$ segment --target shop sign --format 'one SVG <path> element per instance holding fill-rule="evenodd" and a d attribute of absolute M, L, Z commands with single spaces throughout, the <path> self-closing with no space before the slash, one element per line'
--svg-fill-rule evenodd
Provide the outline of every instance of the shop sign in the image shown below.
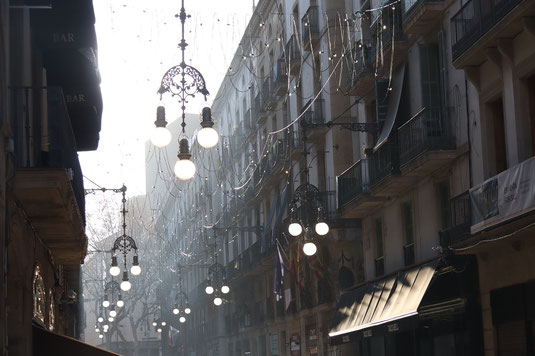
<path fill-rule="evenodd" d="M 363 331 L 363 336 L 364 338 L 368 338 L 373 336 L 371 328 L 370 330 L 367 330 Z"/>
<path fill-rule="evenodd" d="M 343 344 L 344 343 L 350 342 L 350 336 L 348 335 L 343 335 L 342 340 Z"/>
<path fill-rule="evenodd" d="M 309 352 L 311 355 L 315 355 L 318 354 L 318 346 L 313 346 L 309 348 Z"/>

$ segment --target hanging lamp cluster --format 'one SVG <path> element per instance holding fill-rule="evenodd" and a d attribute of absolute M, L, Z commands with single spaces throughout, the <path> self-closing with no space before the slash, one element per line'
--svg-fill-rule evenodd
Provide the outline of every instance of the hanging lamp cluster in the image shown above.
<path fill-rule="evenodd" d="M 118 260 L 117 253 L 122 254 L 123 258 L 123 270 L 122 281 L 119 288 L 124 291 L 129 291 L 132 285 L 129 279 L 127 264 L 127 257 L 130 252 L 134 250 L 134 255 L 132 261 L 132 265 L 130 269 L 130 274 L 138 276 L 141 272 L 141 268 L 139 264 L 139 259 L 137 251 L 138 249 L 134 239 L 126 234 L 126 213 L 128 212 L 126 209 L 126 192 L 127 188 L 123 185 L 121 189 L 122 195 L 122 208 L 121 212 L 123 220 L 122 228 L 124 233 L 115 240 L 112 250 L 112 261 L 109 271 L 112 276 L 120 276 L 121 270 L 118 264 Z"/>
<path fill-rule="evenodd" d="M 185 20 L 191 16 L 187 15 L 184 6 L 184 0 L 182 0 L 182 6 L 179 15 L 175 16 L 180 18 L 182 38 L 178 45 L 181 51 L 181 63 L 169 69 L 162 78 L 158 94 L 160 94 L 160 101 L 163 101 L 163 95 L 167 93 L 172 97 L 176 96 L 181 107 L 182 115 L 182 130 L 178 140 L 179 144 L 178 160 L 174 167 L 175 176 L 182 180 L 188 180 L 194 177 L 196 170 L 195 164 L 191 161 L 190 144 L 185 129 L 186 125 L 185 118 L 186 105 L 189 98 L 194 98 L 199 93 L 203 95 L 206 102 L 209 93 L 205 81 L 201 73 L 195 68 L 185 63 L 185 50 L 187 46 L 184 36 Z M 212 148 L 219 142 L 219 136 L 217 131 L 213 128 L 214 124 L 209 106 L 202 109 L 201 120 L 201 129 L 197 134 L 197 141 L 199 145 L 205 148 Z M 173 137 L 167 128 L 167 122 L 165 116 L 165 107 L 161 104 L 157 109 L 157 117 L 155 123 L 155 128 L 150 139 L 154 145 L 161 148 L 167 146 Z"/>

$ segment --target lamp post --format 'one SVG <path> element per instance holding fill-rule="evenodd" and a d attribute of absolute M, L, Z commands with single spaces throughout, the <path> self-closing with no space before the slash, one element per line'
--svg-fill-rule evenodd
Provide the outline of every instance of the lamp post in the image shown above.
<path fill-rule="evenodd" d="M 205 293 L 209 295 L 213 296 L 213 301 L 214 305 L 219 306 L 223 303 L 225 296 L 230 292 L 230 288 L 227 283 L 225 275 L 225 270 L 224 266 L 217 262 L 217 237 L 215 227 L 214 229 L 214 262 L 208 269 L 208 276 L 205 289 Z"/>
<path fill-rule="evenodd" d="M 182 278 L 181 269 L 182 266 L 179 265 L 178 272 L 178 290 L 175 296 L 175 302 L 174 307 L 172 311 L 173 314 L 178 316 L 179 322 L 182 323 L 186 322 L 187 316 L 191 313 L 191 309 L 189 305 L 188 296 L 183 290 Z"/>
<path fill-rule="evenodd" d="M 185 20 L 191 16 L 187 15 L 184 6 L 184 0 L 182 0 L 182 4 L 180 14 L 175 16 L 180 17 L 181 25 L 181 40 L 178 45 L 181 51 L 181 63 L 167 70 L 162 79 L 158 92 L 161 101 L 166 93 L 177 97 L 182 111 L 182 131 L 179 137 L 179 145 L 178 160 L 174 167 L 175 175 L 182 180 L 189 180 L 195 175 L 196 171 L 195 165 L 191 160 L 191 156 L 188 139 L 185 132 L 185 116 L 186 105 L 189 98 L 194 98 L 199 93 L 203 95 L 206 102 L 209 93 L 205 81 L 201 73 L 195 68 L 185 63 L 185 50 L 187 46 L 184 36 Z M 202 109 L 201 120 L 201 125 L 202 129 L 197 133 L 197 140 L 200 145 L 205 148 L 209 148 L 213 147 L 217 144 L 219 139 L 217 131 L 213 128 L 213 124 L 210 107 L 206 107 Z M 157 109 L 157 118 L 155 122 L 156 127 L 153 133 L 151 140 L 154 145 L 158 147 L 165 147 L 171 141 L 171 133 L 166 129 L 167 122 L 165 119 L 165 108 L 161 104 Z"/>
<path fill-rule="evenodd" d="M 139 258 L 137 252 L 137 246 L 134 239 L 126 234 L 126 213 L 128 212 L 126 209 L 126 197 L 125 195 L 127 187 L 123 185 L 121 189 L 122 195 L 122 208 L 121 212 L 123 220 L 122 229 L 123 227 L 123 234 L 117 238 L 114 242 L 112 250 L 112 263 L 109 271 L 112 276 L 118 276 L 120 273 L 120 269 L 118 265 L 117 252 L 121 253 L 123 256 L 123 272 L 122 281 L 119 288 L 124 291 L 129 291 L 131 288 L 131 282 L 129 281 L 127 265 L 127 256 L 129 252 L 134 251 L 134 254 L 130 271 L 131 275 L 139 275 L 141 272 L 141 268 L 139 265 Z"/>
<path fill-rule="evenodd" d="M 319 236 L 324 236 L 328 234 L 329 230 L 329 226 L 325 218 L 325 209 L 321 198 L 321 194 L 318 188 L 309 182 L 307 142 L 306 132 L 308 127 L 305 120 L 301 120 L 301 124 L 303 131 L 303 140 L 304 150 L 303 148 L 304 164 L 305 182 L 296 188 L 293 199 L 290 204 L 290 222 L 288 227 L 288 231 L 292 236 L 297 237 L 304 233 L 304 238 L 303 251 L 307 256 L 311 256 L 315 254 L 317 250 L 317 246 L 314 242 L 314 233 Z"/>

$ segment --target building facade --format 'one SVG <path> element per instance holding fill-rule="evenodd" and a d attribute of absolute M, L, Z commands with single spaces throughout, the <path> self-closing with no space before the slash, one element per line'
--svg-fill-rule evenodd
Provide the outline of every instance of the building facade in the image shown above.
<path fill-rule="evenodd" d="M 95 20 L 91 1 L 84 1 L 74 5 L 67 1 L 53 1 L 45 7 L 21 1 L 2 1 L 0 24 L 1 143 L 0 147 L 1 217 L 2 299 L 0 303 L 0 344 L 3 355 L 35 355 L 57 353 L 72 347 L 76 350 L 85 350 L 91 347 L 63 336 L 80 339 L 85 327 L 81 280 L 81 267 L 87 251 L 87 237 L 85 233 L 85 221 L 83 179 L 77 152 L 94 150 L 98 147 L 102 105 L 96 56 L 97 46 L 94 27 Z"/>
<path fill-rule="evenodd" d="M 212 106 L 221 143 L 211 150 L 193 149 L 198 175 L 163 194 L 156 231 L 175 246 L 167 252 L 185 272 L 181 274 L 194 312 L 183 326 L 167 315 L 179 332 L 179 342 L 172 348 L 162 348 L 171 354 L 198 355 L 528 355 L 533 353 L 532 321 L 532 212 L 535 201 L 532 180 L 533 132 L 533 37 L 530 0 L 495 3 L 482 1 L 259 1 Z M 230 292 L 219 307 L 212 304 L 213 296 L 202 292 L 213 279 L 208 268 L 221 263 Z M 318 217 L 327 221 L 331 229 L 325 238 L 314 234 L 313 225 Z M 296 219 L 309 229 L 298 237 L 290 236 L 287 226 Z M 302 248 L 307 241 L 316 243 L 317 254 L 305 257 Z"/>

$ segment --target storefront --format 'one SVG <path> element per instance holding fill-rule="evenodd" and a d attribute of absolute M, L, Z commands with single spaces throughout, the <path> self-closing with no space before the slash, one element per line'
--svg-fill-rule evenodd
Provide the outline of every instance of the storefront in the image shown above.
<path fill-rule="evenodd" d="M 333 345 L 338 345 L 339 355 L 380 356 L 411 356 L 482 355 L 481 319 L 478 298 L 477 265 L 474 256 L 459 256 L 431 262 L 399 272 L 359 287 L 342 295 L 329 335 Z"/>

